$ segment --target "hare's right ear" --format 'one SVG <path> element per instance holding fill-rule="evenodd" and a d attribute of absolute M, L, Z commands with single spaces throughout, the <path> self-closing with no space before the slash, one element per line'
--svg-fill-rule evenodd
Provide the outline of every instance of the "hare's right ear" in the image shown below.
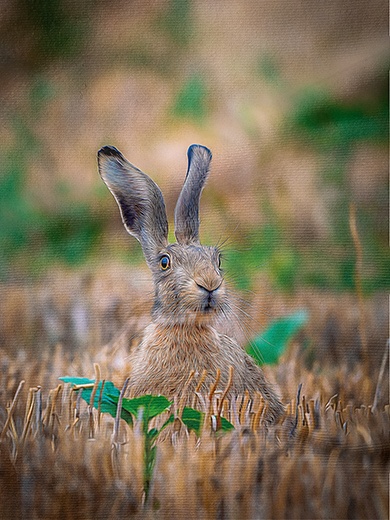
<path fill-rule="evenodd" d="M 128 232 L 137 238 L 141 244 L 145 258 L 150 268 L 158 251 L 167 246 L 168 226 L 163 196 L 158 186 L 146 175 L 127 161 L 115 147 L 105 146 L 98 153 L 98 166 L 100 175 L 107 186 L 114 196 L 120 208 L 122 219 Z"/>
<path fill-rule="evenodd" d="M 201 194 L 210 172 L 209 168 L 212 155 L 209 149 L 200 145 L 191 145 L 187 152 L 188 160 L 188 168 L 184 184 L 178 199 L 174 213 L 175 235 L 178 243 L 184 245 L 195 244 L 199 244 L 199 207 Z"/>

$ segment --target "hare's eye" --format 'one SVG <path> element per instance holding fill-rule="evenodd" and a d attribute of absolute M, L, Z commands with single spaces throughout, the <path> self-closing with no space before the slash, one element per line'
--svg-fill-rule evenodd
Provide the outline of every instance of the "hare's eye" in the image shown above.
<path fill-rule="evenodd" d="M 218 254 L 218 268 L 221 268 L 221 256 L 222 255 Z"/>
<path fill-rule="evenodd" d="M 160 260 L 160 266 L 163 271 L 165 271 L 169 269 L 170 267 L 170 258 L 168 255 L 164 255 Z"/>

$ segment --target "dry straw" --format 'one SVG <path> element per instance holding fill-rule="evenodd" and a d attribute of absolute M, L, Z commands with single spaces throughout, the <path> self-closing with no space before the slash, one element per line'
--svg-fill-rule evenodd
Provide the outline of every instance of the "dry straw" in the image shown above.
<path fill-rule="evenodd" d="M 304 378 L 295 398 L 287 404 L 285 415 L 278 425 L 269 428 L 263 420 L 265 403 L 262 398 L 251 400 L 245 394 L 227 403 L 223 394 L 218 401 L 214 395 L 215 385 L 205 394 L 196 396 L 207 410 L 200 440 L 192 433 L 181 437 L 181 441 L 172 443 L 169 438 L 157 445 L 155 469 L 146 502 L 143 487 L 144 438 L 136 424 L 133 430 L 123 421 L 98 412 L 72 391 L 69 384 L 47 391 L 34 385 L 23 392 L 23 381 L 18 385 L 7 411 L 3 408 L 0 439 L 1 497 L 0 518 L 227 518 L 386 518 L 388 514 L 388 492 L 387 483 L 390 457 L 389 406 L 382 399 L 376 408 L 343 403 L 339 395 L 307 397 L 308 393 L 315 394 L 317 390 Z M 221 416 L 234 422 L 235 430 L 224 434 L 215 430 Z M 1 390 L 4 397 L 10 393 L 3 373 Z M 362 382 L 347 382 L 346 386 L 352 387 Z M 179 406 L 175 415 L 179 418 L 183 408 Z M 46 395 L 46 406 L 41 405 L 42 395 Z M 95 365 L 95 374 L 100 377 L 100 368 Z M 96 396 L 97 384 L 92 387 Z"/>

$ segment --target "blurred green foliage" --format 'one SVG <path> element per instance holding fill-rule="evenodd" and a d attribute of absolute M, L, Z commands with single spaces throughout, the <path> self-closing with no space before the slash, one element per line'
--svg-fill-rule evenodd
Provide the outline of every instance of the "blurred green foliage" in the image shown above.
<path fill-rule="evenodd" d="M 182 62 L 187 60 L 187 53 L 196 35 L 194 22 L 193 5 L 192 0 L 170 0 L 164 3 L 164 8 L 160 10 L 145 22 L 145 31 L 137 39 L 130 42 L 125 50 L 125 58 L 120 57 L 122 52 L 118 50 L 119 54 L 111 58 L 117 63 L 122 61 L 132 69 L 145 69 L 167 78 L 177 77 L 182 69 Z"/>
<path fill-rule="evenodd" d="M 257 266 L 269 276 L 274 287 L 286 291 L 306 286 L 335 290 L 353 290 L 356 253 L 350 234 L 348 217 L 351 192 L 346 173 L 354 150 L 363 143 L 373 143 L 381 148 L 388 145 L 388 109 L 387 78 L 376 85 L 373 95 L 355 94 L 345 99 L 337 97 L 323 87 L 304 87 L 297 92 L 286 82 L 276 59 L 271 53 L 264 53 L 254 62 L 254 81 L 262 81 L 283 96 L 287 108 L 280 134 L 283 146 L 310 148 L 320 159 L 319 190 L 331 189 L 336 193 L 330 213 L 329 235 L 326 239 L 305 241 L 296 237 L 289 222 L 283 221 L 265 197 L 258 201 L 265 213 L 265 226 L 240 231 L 240 235 L 251 237 L 234 240 L 237 244 L 225 252 L 227 267 L 239 288 L 249 289 L 258 273 Z M 56 87 L 35 73 L 49 60 L 73 57 L 82 49 L 88 37 L 95 5 L 91 0 L 81 3 L 71 0 L 17 0 L 19 18 L 15 21 L 21 41 L 25 36 L 32 44 L 25 52 L 35 74 L 29 93 L 28 106 L 23 116 L 11 116 L 16 148 L 1 151 L 0 181 L 0 276 L 4 278 L 13 264 L 27 267 L 47 266 L 54 261 L 76 266 L 98 253 L 99 240 L 104 233 L 108 220 L 102 212 L 95 212 L 93 198 L 76 203 L 70 196 L 62 192 L 52 209 L 38 205 L 26 188 L 27 165 L 31 158 L 45 153 L 25 122 L 30 117 L 37 117 L 56 93 Z M 191 45 L 197 35 L 194 20 L 194 3 L 190 0 L 168 0 L 161 9 L 154 11 L 146 29 L 153 32 L 153 39 L 148 34 L 129 44 L 124 53 L 127 66 L 147 69 L 173 78 L 172 89 L 176 88 L 169 115 L 199 123 L 204 121 L 210 108 L 211 85 L 207 76 L 198 71 L 191 73 L 179 71 L 190 57 Z M 371 204 L 357 206 L 358 229 L 362 243 L 365 265 L 362 274 L 363 289 L 367 292 L 390 287 L 387 218 L 387 185 Z M 253 116 L 253 103 L 248 99 L 239 122 L 252 139 L 259 139 L 258 121 Z M 143 262 L 141 249 L 129 242 L 130 250 L 121 254 L 135 262 Z M 196 63 L 189 60 L 190 70 L 194 70 Z"/>
<path fill-rule="evenodd" d="M 166 8 L 158 19 L 157 22 L 157 26 L 163 34 L 167 36 L 172 43 L 179 47 L 185 47 L 189 44 L 194 33 L 194 28 L 192 12 L 192 4 L 191 0 L 170 0 Z"/>
<path fill-rule="evenodd" d="M 53 60 L 73 58 L 83 50 L 91 30 L 91 14 L 96 6 L 96 1 L 88 0 L 81 2 L 74 0 L 15 0 L 6 8 L 7 14 L 0 29 L 0 35 L 4 49 L 11 49 L 12 61 L 8 62 L 9 66 L 15 69 L 27 66 L 31 71 L 43 70 L 49 61 Z"/>
<path fill-rule="evenodd" d="M 60 201 L 53 212 L 36 205 L 25 190 L 25 170 L 17 161 L 9 160 L 7 165 L 2 164 L 0 176 L 0 279 L 6 279 L 16 266 L 21 265 L 26 272 L 30 274 L 48 267 L 54 263 L 64 263 L 70 265 L 78 265 L 93 255 L 96 246 L 103 230 L 104 223 L 102 218 L 93 213 L 91 206 L 86 202 L 76 204 L 72 201 Z"/>
<path fill-rule="evenodd" d="M 126 65 L 132 69 L 145 70 L 149 70 L 162 76 L 169 76 L 172 72 L 171 60 L 169 55 L 157 55 L 148 43 L 149 42 L 137 42 L 130 45 L 126 52 L 125 60 L 124 61 Z"/>
<path fill-rule="evenodd" d="M 286 117 L 286 129 L 293 132 L 295 139 L 315 147 L 321 152 L 331 152 L 335 147 L 345 149 L 362 140 L 372 140 L 376 142 L 385 142 L 388 138 L 388 102 L 387 91 L 384 87 L 381 92 L 370 99 L 361 98 L 356 100 L 348 101 L 337 99 L 324 89 L 307 87 L 298 92 L 293 101 L 291 111 Z"/>
<path fill-rule="evenodd" d="M 338 275 L 330 285 L 339 289 L 352 289 L 354 285 L 354 275 L 356 255 L 352 242 L 349 224 L 349 207 L 353 200 L 347 176 L 347 167 L 353 151 L 363 143 L 375 144 L 378 148 L 387 146 L 389 134 L 389 110 L 387 80 L 383 74 L 382 82 L 378 82 L 375 94 L 345 101 L 337 99 L 323 89 L 304 89 L 299 93 L 294 101 L 291 113 L 287 115 L 285 130 L 290 131 L 297 142 L 311 147 L 317 151 L 322 165 L 319 172 L 323 188 L 332 187 L 337 193 L 330 212 L 332 233 L 327 244 L 323 244 L 322 253 L 329 251 L 326 257 L 329 263 L 337 265 Z M 358 230 L 367 264 L 362 273 L 363 288 L 367 292 L 390 287 L 390 257 L 388 249 L 388 240 L 387 221 L 377 216 L 385 214 L 387 186 L 383 186 L 383 191 L 365 205 L 359 203 L 358 212 Z M 321 256 L 320 245 L 316 245 L 319 257 Z M 340 251 L 340 255 L 335 257 L 336 251 Z"/>
<path fill-rule="evenodd" d="M 0 279 L 6 280 L 16 267 L 22 267 L 27 274 L 34 274 L 56 262 L 71 265 L 78 265 L 92 256 L 104 229 L 104 217 L 94 213 L 90 200 L 77 203 L 63 192 L 56 202 L 54 209 L 49 209 L 38 204 L 26 187 L 27 159 L 43 152 L 38 141 L 21 118 L 14 117 L 13 124 L 16 136 L 17 148 L 3 151 L 0 163 Z M 37 110 L 37 101 L 41 98 L 32 93 L 31 97 L 33 113 Z"/>
<path fill-rule="evenodd" d="M 274 287 L 287 291 L 306 286 L 339 291 L 355 289 L 356 250 L 352 240 L 349 222 L 349 206 L 353 199 L 347 173 L 347 167 L 357 146 L 368 142 L 381 150 L 388 143 L 388 108 L 387 81 L 383 75 L 383 81 L 377 85 L 374 95 L 360 97 L 346 101 L 337 98 L 323 88 L 302 88 L 292 98 L 281 129 L 281 137 L 290 146 L 311 148 L 319 159 L 319 191 L 331 189 L 334 194 L 329 213 L 331 220 L 329 237 L 307 241 L 299 240 L 288 222 L 283 222 L 267 200 L 262 200 L 261 205 L 266 215 L 266 224 L 260 228 L 241 229 L 241 233 L 250 237 L 237 241 L 232 251 L 226 251 L 227 268 L 240 289 L 249 289 L 257 275 L 256 266 L 261 265 L 261 271 L 269 276 Z M 374 199 L 357 205 L 357 226 L 363 250 L 363 269 L 361 273 L 363 290 L 367 293 L 380 289 L 384 290 L 390 288 L 390 256 L 388 248 L 387 205 L 388 186 L 384 185 Z M 266 55 L 259 60 L 257 71 L 263 79 L 282 88 L 287 89 L 271 56 Z"/>
<path fill-rule="evenodd" d="M 44 248 L 44 255 L 47 261 L 55 260 L 59 258 L 69 265 L 79 264 L 91 256 L 94 250 L 94 246 L 97 242 L 103 230 L 104 225 L 103 220 L 94 214 L 89 204 L 85 203 L 62 203 L 55 212 L 50 215 L 46 214 L 44 220 L 45 224 L 41 230 L 41 241 L 43 238 Z"/>
<path fill-rule="evenodd" d="M 302 287 L 315 287 L 321 290 L 331 290 L 336 291 L 355 290 L 355 277 L 356 253 L 351 237 L 339 244 L 332 236 L 327 240 L 306 244 L 301 242 L 297 243 L 291 233 L 275 219 L 275 222 L 270 222 L 260 229 L 254 228 L 245 230 L 251 235 L 236 241 L 231 248 L 227 247 L 223 254 L 225 260 L 223 264 L 228 276 L 239 290 L 251 290 L 256 279 L 267 276 L 273 288 L 288 292 L 292 292 Z M 387 290 L 390 286 L 390 256 L 387 248 L 375 234 L 371 225 L 374 218 L 369 212 L 368 217 L 359 219 L 359 233 L 363 248 L 364 263 L 361 275 L 363 292 L 370 293 L 376 290 Z M 348 210 L 344 217 L 348 220 Z"/>
<path fill-rule="evenodd" d="M 282 228 L 275 219 L 264 226 L 261 230 L 253 229 L 251 234 L 238 241 L 232 246 L 225 249 L 222 256 L 226 261 L 223 266 L 227 271 L 228 277 L 234 281 L 238 289 L 245 290 L 250 289 L 254 280 L 260 272 L 267 273 L 275 287 L 285 290 L 293 290 L 296 282 L 297 265 L 299 261 L 299 253 L 289 242 Z"/>
<path fill-rule="evenodd" d="M 268 364 L 273 364 L 277 363 L 280 357 L 285 353 L 289 343 L 293 337 L 297 334 L 308 321 L 308 314 L 305 310 L 300 310 L 291 315 L 285 316 L 270 323 L 267 328 L 250 343 L 246 348 L 247 352 L 254 358 L 259 365 Z"/>
<path fill-rule="evenodd" d="M 37 50 L 41 52 L 47 57 L 65 56 L 74 55 L 79 49 L 82 43 L 86 33 L 85 28 L 85 20 L 83 17 L 79 2 L 75 11 L 75 6 L 67 9 L 63 0 L 23 0 L 23 9 L 29 22 L 32 26 L 36 35 Z"/>
<path fill-rule="evenodd" d="M 56 95 L 56 88 L 53 83 L 48 81 L 43 77 L 37 74 L 31 83 L 28 100 L 31 113 L 34 116 L 40 115 L 44 109 L 48 101 Z"/>
<path fill-rule="evenodd" d="M 201 121 L 206 116 L 207 110 L 207 87 L 204 78 L 200 75 L 192 75 L 187 79 L 178 93 L 174 102 L 173 111 L 173 115 L 180 118 L 188 118 L 197 121 Z"/>
<path fill-rule="evenodd" d="M 0 275 L 5 276 L 9 264 L 15 254 L 20 254 L 24 246 L 28 243 L 31 233 L 31 229 L 40 226 L 40 216 L 35 210 L 30 201 L 22 195 L 24 182 L 24 172 L 17 160 L 13 161 L 8 158 L 8 163 L 5 164 L 4 158 L 1 162 L 3 170 L 0 179 Z"/>
<path fill-rule="evenodd" d="M 276 84 L 281 81 L 281 77 L 280 70 L 273 56 L 269 53 L 265 53 L 260 56 L 257 63 L 256 71 L 262 79 L 263 78 L 267 82 L 272 84 Z"/>

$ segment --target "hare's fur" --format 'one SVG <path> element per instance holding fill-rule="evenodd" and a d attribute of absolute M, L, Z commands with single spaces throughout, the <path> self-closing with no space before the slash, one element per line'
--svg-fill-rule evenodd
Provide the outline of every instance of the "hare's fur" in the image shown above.
<path fill-rule="evenodd" d="M 146 328 L 142 341 L 129 356 L 131 366 L 129 387 L 131 395 L 162 394 L 169 398 L 181 394 L 186 386 L 186 397 L 188 403 L 205 369 L 207 374 L 200 389 L 203 393 L 208 391 L 219 369 L 220 375 L 218 390 L 224 390 L 227 386 L 231 367 L 233 367 L 233 377 L 227 398 L 247 392 L 252 396 L 259 392 L 267 404 L 267 420 L 271 421 L 281 416 L 284 408 L 259 368 L 252 359 L 234 339 L 217 331 L 214 325 L 220 318 L 231 318 L 234 314 L 220 266 L 220 254 L 217 248 L 199 245 L 199 202 L 201 193 L 208 176 L 211 153 L 207 148 L 193 144 L 188 151 L 189 164 L 186 179 L 175 210 L 175 232 L 177 243 L 169 244 L 167 239 L 168 227 L 163 197 L 157 185 L 148 177 L 132 165 L 114 147 L 104 147 L 98 154 L 100 175 L 118 202 L 126 229 L 140 241 L 147 263 L 153 274 L 155 293 L 151 324 Z M 193 369 L 196 375 L 187 386 L 189 375 Z"/>

